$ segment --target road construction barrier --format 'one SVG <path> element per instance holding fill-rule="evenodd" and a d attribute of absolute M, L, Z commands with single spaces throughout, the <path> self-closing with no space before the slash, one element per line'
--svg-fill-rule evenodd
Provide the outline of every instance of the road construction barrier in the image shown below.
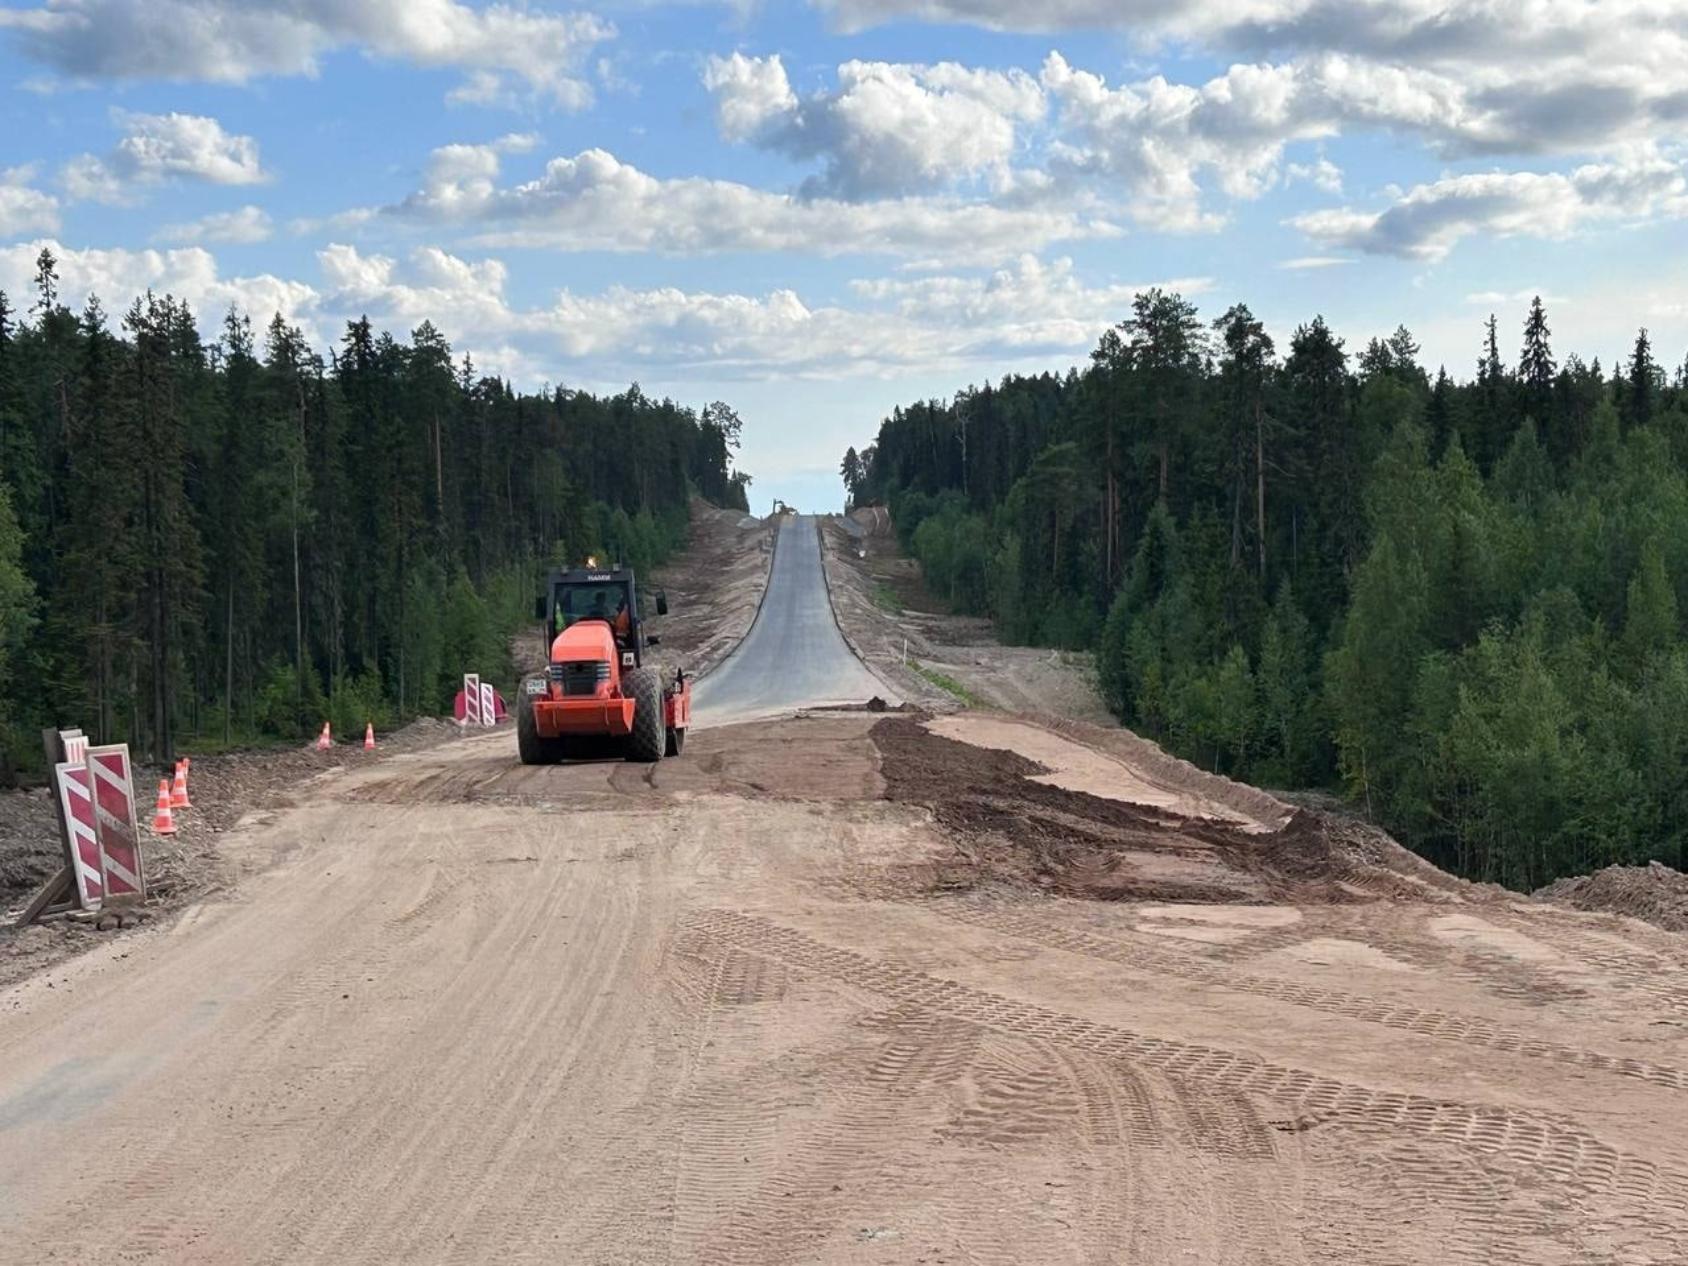
<path fill-rule="evenodd" d="M 332 746 L 331 723 L 325 722 L 315 746 L 317 750 L 324 751 L 330 750 Z"/>
<path fill-rule="evenodd" d="M 507 704 L 501 693 L 489 683 L 481 681 L 477 674 L 465 674 L 463 687 L 454 697 L 453 716 L 459 726 L 493 727 L 508 718 Z"/>
<path fill-rule="evenodd" d="M 65 761 L 70 764 L 85 764 L 89 741 L 80 729 L 60 731 L 60 738 L 63 745 Z"/>
<path fill-rule="evenodd" d="M 90 791 L 87 768 L 83 763 L 64 763 L 55 765 L 55 780 L 68 836 L 78 903 L 83 910 L 96 911 L 100 909 L 105 895 L 104 874 L 97 831 L 93 797 Z"/>
<path fill-rule="evenodd" d="M 105 903 L 108 907 L 144 903 L 146 886 L 134 791 L 132 765 L 127 744 L 112 744 L 88 748 L 86 767 L 92 779 L 96 831 L 99 844 L 105 888 Z M 185 761 L 179 768 L 185 776 Z"/>
<path fill-rule="evenodd" d="M 170 802 L 171 797 L 169 779 L 160 779 L 152 827 L 154 834 L 160 836 L 175 835 L 176 829 Z"/>

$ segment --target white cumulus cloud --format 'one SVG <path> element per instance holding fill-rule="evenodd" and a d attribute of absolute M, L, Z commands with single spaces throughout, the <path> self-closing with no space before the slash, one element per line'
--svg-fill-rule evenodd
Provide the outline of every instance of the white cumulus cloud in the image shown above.
<path fill-rule="evenodd" d="M 582 67 L 593 48 L 614 36 L 614 25 L 590 13 L 559 13 L 509 2 L 477 7 L 451 0 L 50 0 L 45 6 L 0 11 L 0 27 L 10 27 L 24 54 L 70 80 L 151 79 L 242 83 L 261 76 L 316 74 L 323 56 L 345 47 L 422 67 L 459 68 L 468 76 L 454 98 L 487 103 L 531 96 L 576 109 L 592 100 Z"/>
<path fill-rule="evenodd" d="M 1588 164 L 1567 173 L 1493 172 L 1452 176 L 1415 187 L 1378 212 L 1344 208 L 1310 212 L 1289 221 L 1321 246 L 1429 261 L 1442 259 L 1463 239 L 1472 235 L 1564 238 L 1591 224 L 1688 214 L 1688 180 L 1680 166 L 1662 159 L 1626 164 Z"/>
<path fill-rule="evenodd" d="M 116 111 L 112 118 L 126 133 L 107 155 L 84 154 L 66 163 L 61 175 L 65 188 L 75 198 L 118 203 L 132 197 L 137 187 L 155 185 L 170 180 L 190 180 L 223 185 L 250 185 L 268 179 L 259 159 L 258 144 L 252 137 L 227 133 L 215 118 L 179 113 L 161 115 L 137 114 Z"/>
<path fill-rule="evenodd" d="M 747 140 L 802 160 L 820 160 L 824 170 L 808 184 L 809 192 L 852 199 L 941 189 L 980 177 L 1001 186 L 1009 183 L 1019 129 L 1044 117 L 1045 97 L 1036 79 L 1020 70 L 975 69 L 948 62 L 927 65 L 850 61 L 838 66 L 836 89 L 801 99 L 792 91 L 779 56 L 751 59 L 735 53 L 729 58 L 711 58 L 704 71 L 704 84 L 714 94 L 721 131 L 729 140 Z"/>
<path fill-rule="evenodd" d="M 416 251 L 404 262 L 337 244 L 321 252 L 328 306 L 402 325 L 428 317 L 471 350 L 481 343 L 507 362 L 514 351 L 524 363 L 559 369 L 588 363 L 596 374 L 636 376 L 652 371 L 710 379 L 767 379 L 790 375 L 829 378 L 1001 363 L 1004 358 L 1077 355 L 1126 310 L 1137 285 L 1084 283 L 1067 259 L 1045 264 L 1029 254 L 987 277 L 940 276 L 856 282 L 851 304 L 810 304 L 795 289 L 779 288 L 761 294 L 615 286 L 591 295 L 563 289 L 547 305 L 513 308 L 505 295 L 507 271 L 497 260 L 469 262 L 432 247 Z M 1199 278 L 1150 283 L 1196 293 L 1211 283 Z"/>
<path fill-rule="evenodd" d="M 1430 76 L 1454 86 L 1464 114 L 1481 126 L 1457 136 L 1457 144 L 1482 152 L 1575 152 L 1681 129 L 1688 90 L 1688 9 L 1667 0 L 1280 0 L 1041 0 L 816 0 L 847 30 L 908 19 L 1044 33 L 1120 31 L 1153 53 L 1173 42 L 1191 44 L 1218 57 L 1312 59 L 1333 58 L 1378 93 L 1376 101 L 1384 114 L 1399 115 L 1403 101 L 1390 99 L 1413 79 Z M 1357 93 L 1351 104 L 1364 108 L 1365 96 Z M 1386 71 L 1398 77 L 1391 89 Z"/>
<path fill-rule="evenodd" d="M 498 183 L 499 154 L 485 147 L 450 147 L 429 162 L 421 188 L 390 208 L 349 212 L 343 223 L 368 225 L 374 218 L 469 227 L 479 245 L 537 247 L 574 251 L 652 251 L 676 254 L 705 254 L 735 251 L 787 251 L 821 256 L 890 255 L 924 263 L 994 263 L 1055 242 L 1117 236 L 1118 227 L 1076 211 L 1044 206 L 1002 206 L 945 196 L 895 198 L 861 202 L 769 192 L 732 182 L 696 178 L 660 179 L 597 149 L 552 159 L 536 179 L 516 184 Z"/>
<path fill-rule="evenodd" d="M 778 55 L 756 58 L 735 52 L 726 57 L 711 56 L 704 66 L 703 83 L 715 98 L 718 126 L 723 136 L 732 141 L 752 139 L 773 121 L 787 118 L 797 109 L 798 100 L 790 85 L 783 63 Z"/>
<path fill-rule="evenodd" d="M 148 289 L 184 299 L 194 308 L 205 337 L 216 338 L 223 314 L 232 303 L 262 325 L 278 312 L 321 347 L 337 337 L 345 321 L 366 314 L 379 326 L 401 332 L 429 319 L 480 367 L 522 374 L 525 386 L 588 375 L 600 382 L 618 378 L 776 381 L 792 376 L 829 379 L 972 367 L 991 372 L 1008 359 L 1081 356 L 1102 329 L 1126 312 L 1136 285 L 1086 282 L 1066 259 L 1046 263 L 1028 254 L 986 277 L 948 276 L 859 280 L 845 302 L 816 303 L 787 286 L 760 292 L 612 286 L 592 293 L 563 289 L 529 307 L 516 304 L 509 294 L 509 268 L 497 258 L 470 259 L 431 245 L 396 257 L 331 243 L 317 254 L 319 277 L 313 282 L 268 275 L 224 277 L 212 252 L 201 247 L 137 251 L 70 248 L 46 239 L 0 248 L 0 290 L 27 291 L 39 250 L 49 248 L 59 260 L 61 296 L 74 307 L 96 292 L 114 312 Z M 1208 286 L 1204 278 L 1153 282 L 1194 293 Z"/>
<path fill-rule="evenodd" d="M 266 241 L 273 235 L 274 227 L 269 213 L 254 205 L 247 205 L 232 211 L 209 214 L 195 221 L 166 225 L 155 234 L 158 240 L 178 244 L 207 243 L 250 244 Z"/>
<path fill-rule="evenodd" d="M 55 197 L 35 187 L 33 183 L 36 173 L 32 166 L 0 169 L 0 236 L 9 237 L 21 234 L 57 230 L 59 221 L 59 204 Z"/>
<path fill-rule="evenodd" d="M 299 323 L 314 340 L 320 340 L 325 331 L 315 323 L 319 294 L 310 284 L 266 274 L 230 278 L 222 276 L 213 253 L 201 247 L 162 250 L 75 249 L 50 238 L 0 248 L 0 289 L 13 294 L 27 292 L 33 283 L 36 259 L 44 248 L 56 257 L 61 301 L 72 307 L 80 307 L 90 295 L 98 295 L 109 312 L 119 312 L 147 290 L 185 300 L 195 312 L 203 335 L 214 337 L 224 312 L 232 305 L 262 322 L 279 312 L 288 322 Z"/>

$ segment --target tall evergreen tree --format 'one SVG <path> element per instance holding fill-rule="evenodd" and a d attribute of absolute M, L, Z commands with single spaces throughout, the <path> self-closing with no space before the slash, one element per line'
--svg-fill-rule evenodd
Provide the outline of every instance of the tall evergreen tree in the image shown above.
<path fill-rule="evenodd" d="M 1231 562 L 1234 567 L 1240 562 L 1245 499 L 1253 501 L 1257 573 L 1264 584 L 1267 562 L 1266 501 L 1267 497 L 1265 393 L 1275 349 L 1272 339 L 1246 305 L 1236 304 L 1214 323 L 1225 348 L 1219 369 L 1226 391 L 1229 441 L 1226 445 L 1232 488 Z"/>
<path fill-rule="evenodd" d="M 1145 409 L 1158 463 L 1157 495 L 1164 501 L 1169 495 L 1172 454 L 1194 413 L 1205 343 L 1196 308 L 1177 293 L 1169 293 L 1155 288 L 1135 296 L 1132 317 L 1118 327 L 1126 337 L 1126 353 L 1145 400 Z"/>
<path fill-rule="evenodd" d="M 1525 325 L 1518 374 L 1525 414 L 1541 428 L 1552 424 L 1552 394 L 1557 368 L 1549 343 L 1550 333 L 1541 296 L 1533 298 Z"/>
<path fill-rule="evenodd" d="M 1297 476 L 1296 495 L 1290 509 L 1290 570 L 1300 590 L 1322 609 L 1336 606 L 1347 585 L 1348 576 L 1364 552 L 1365 526 L 1362 505 L 1364 471 L 1371 458 L 1354 427 L 1346 351 L 1322 317 L 1295 330 L 1283 373 L 1290 415 L 1298 429 L 1297 451 L 1289 458 Z"/>
<path fill-rule="evenodd" d="M 1491 469 L 1509 439 L 1512 416 L 1507 370 L 1499 351 L 1497 317 L 1491 313 L 1486 323 L 1483 350 L 1477 366 L 1477 395 L 1469 432 L 1462 436 L 1470 454 L 1484 473 Z"/>
<path fill-rule="evenodd" d="M 1648 330 L 1644 327 L 1639 330 L 1629 361 L 1624 402 L 1620 415 L 1629 425 L 1644 425 L 1652 419 L 1659 392 L 1660 371 L 1653 358 Z"/>

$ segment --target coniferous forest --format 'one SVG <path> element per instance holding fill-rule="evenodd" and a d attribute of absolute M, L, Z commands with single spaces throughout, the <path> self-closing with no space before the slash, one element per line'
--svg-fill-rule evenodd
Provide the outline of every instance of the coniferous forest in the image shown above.
<path fill-rule="evenodd" d="M 1279 347 L 1243 304 L 1209 321 L 1178 294 L 1148 291 L 1077 370 L 1006 380 L 894 411 L 865 450 L 846 453 L 841 472 L 854 503 L 888 502 L 902 543 L 921 561 L 930 587 L 960 611 L 991 616 L 1005 641 L 1094 649 L 1101 691 L 1121 721 L 1208 768 L 1270 787 L 1337 789 L 1433 861 L 1466 876 L 1526 889 L 1612 863 L 1688 859 L 1688 374 L 1665 372 L 1644 332 L 1611 368 L 1556 351 L 1541 300 L 1510 330 L 1489 319 L 1470 378 L 1428 373 L 1406 328 L 1353 350 L 1316 318 Z"/>
<path fill-rule="evenodd" d="M 78 725 L 99 741 L 129 741 L 143 757 L 166 762 L 179 746 L 306 736 L 329 719 L 340 733 L 446 711 L 466 670 L 503 680 L 509 665 L 509 634 L 529 617 L 542 570 L 596 553 L 648 569 L 684 539 L 691 494 L 743 508 L 748 477 L 731 469 L 741 423 L 727 404 L 697 410 L 646 397 L 636 385 L 610 398 L 560 388 L 528 396 L 461 359 L 426 321 L 402 341 L 357 320 L 325 354 L 277 317 L 262 331 L 231 310 L 216 342 L 203 341 L 185 304 L 149 293 L 114 315 L 93 298 L 78 312 L 60 303 L 54 259 L 44 252 L 25 312 L 0 295 L 0 768 L 40 762 L 39 727 Z"/>

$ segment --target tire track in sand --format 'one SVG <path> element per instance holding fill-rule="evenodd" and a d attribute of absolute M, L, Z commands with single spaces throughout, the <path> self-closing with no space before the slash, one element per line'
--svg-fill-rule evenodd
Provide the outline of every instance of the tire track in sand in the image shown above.
<path fill-rule="evenodd" d="M 1051 948 L 1357 1020 L 1486 1049 L 1552 1061 L 1634 1079 L 1676 1090 L 1688 1089 L 1688 1072 L 1670 1065 L 1615 1056 L 1570 1045 L 1531 1038 L 1522 1033 L 1479 1017 L 1389 1002 L 1320 986 L 1242 973 L 1175 952 L 1055 926 L 1031 914 L 975 903 L 934 903 L 925 908 L 953 921 L 1007 934 Z"/>
<path fill-rule="evenodd" d="M 793 929 L 735 912 L 717 909 L 693 916 L 690 927 L 722 941 L 879 995 L 997 1031 L 1030 1036 L 1217 1089 L 1279 1101 L 1313 1123 L 1335 1120 L 1354 1132 L 1392 1138 L 1421 1138 L 1527 1170 L 1577 1202 L 1600 1199 L 1621 1204 L 1630 1222 L 1668 1244 L 1688 1222 L 1688 1177 L 1622 1152 L 1572 1122 L 1546 1114 L 1375 1089 L 1226 1050 L 1147 1035 L 897 967 L 813 939 Z M 1495 1216 L 1491 1188 L 1448 1184 L 1437 1189 L 1458 1214 L 1478 1221 Z"/>

